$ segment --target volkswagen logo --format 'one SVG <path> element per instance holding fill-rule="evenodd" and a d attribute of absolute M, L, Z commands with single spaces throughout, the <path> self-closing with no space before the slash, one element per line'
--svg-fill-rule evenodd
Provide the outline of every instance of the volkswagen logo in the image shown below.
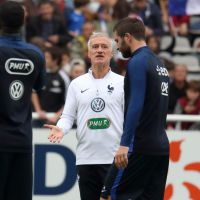
<path fill-rule="evenodd" d="M 24 90 L 24 86 L 22 82 L 18 80 L 14 81 L 10 84 L 10 86 L 9 90 L 10 96 L 13 100 L 18 100 L 23 96 Z"/>
<path fill-rule="evenodd" d="M 91 103 L 91 107 L 94 112 L 101 112 L 105 107 L 105 101 L 101 98 L 96 98 L 94 99 L 93 99 Z"/>

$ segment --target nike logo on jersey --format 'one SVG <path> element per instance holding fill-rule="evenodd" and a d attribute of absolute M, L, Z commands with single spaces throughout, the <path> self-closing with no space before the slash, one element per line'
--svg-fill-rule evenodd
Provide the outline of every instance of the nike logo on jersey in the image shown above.
<path fill-rule="evenodd" d="M 81 90 L 81 93 L 83 93 L 88 90 L 90 89 L 88 88 L 84 90 Z"/>

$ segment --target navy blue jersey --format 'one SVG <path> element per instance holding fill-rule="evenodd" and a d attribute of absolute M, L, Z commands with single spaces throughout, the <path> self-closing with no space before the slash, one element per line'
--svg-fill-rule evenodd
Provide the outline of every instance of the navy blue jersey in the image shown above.
<path fill-rule="evenodd" d="M 133 54 L 128 64 L 127 74 L 125 78 L 125 114 L 124 131 L 121 140 L 121 145 L 126 146 L 133 147 L 133 151 L 140 153 L 151 154 L 169 154 L 169 144 L 167 136 L 165 131 L 166 119 L 168 107 L 168 94 L 169 78 L 167 70 L 163 64 L 155 54 L 147 47 L 143 47 L 136 50 Z"/>
<path fill-rule="evenodd" d="M 1 36 L 0 39 L 0 107 L 0 151 L 8 151 L 31 152 L 32 148 L 32 144 L 31 111 L 31 99 L 32 89 L 38 90 L 42 88 L 44 80 L 44 76 L 45 68 L 44 69 L 45 62 L 44 57 L 40 50 L 36 47 L 32 45 L 28 44 L 24 42 L 17 36 Z"/>

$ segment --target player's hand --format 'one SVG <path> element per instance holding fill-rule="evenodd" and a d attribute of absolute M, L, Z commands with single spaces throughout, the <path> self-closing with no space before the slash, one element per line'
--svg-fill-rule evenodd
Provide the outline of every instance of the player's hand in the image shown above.
<path fill-rule="evenodd" d="M 123 169 L 127 167 L 128 163 L 128 152 L 129 148 L 125 146 L 120 146 L 115 156 L 115 164 L 117 168 L 121 168 Z"/>
<path fill-rule="evenodd" d="M 54 143 L 58 142 L 59 144 L 62 139 L 64 135 L 64 134 L 61 128 L 58 127 L 53 125 L 45 124 L 44 123 L 44 127 L 47 128 L 51 129 L 51 130 L 50 134 L 48 138 L 50 142 Z"/>
<path fill-rule="evenodd" d="M 57 35 L 52 35 L 48 37 L 48 39 L 51 43 L 56 44 L 59 42 L 59 36 Z"/>

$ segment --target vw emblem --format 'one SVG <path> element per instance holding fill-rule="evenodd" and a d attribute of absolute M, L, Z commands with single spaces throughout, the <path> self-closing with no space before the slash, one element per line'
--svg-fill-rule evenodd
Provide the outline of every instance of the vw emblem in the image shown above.
<path fill-rule="evenodd" d="M 10 86 L 9 90 L 10 96 L 13 100 L 19 100 L 22 96 L 24 92 L 24 87 L 22 82 L 18 80 L 14 81 L 10 84 Z"/>
<path fill-rule="evenodd" d="M 93 99 L 91 103 L 91 107 L 94 112 L 101 112 L 105 107 L 105 101 L 101 98 L 96 98 L 94 99 Z"/>

